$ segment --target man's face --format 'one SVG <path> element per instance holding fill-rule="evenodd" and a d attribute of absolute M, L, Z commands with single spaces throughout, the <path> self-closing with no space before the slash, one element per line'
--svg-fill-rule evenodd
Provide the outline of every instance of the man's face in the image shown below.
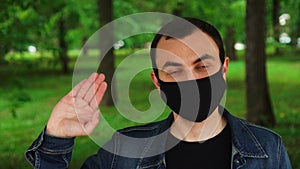
<path fill-rule="evenodd" d="M 160 80 L 167 82 L 183 81 L 204 78 L 212 75 L 219 71 L 221 67 L 221 62 L 219 56 L 219 51 L 217 46 L 211 37 L 199 30 L 197 30 L 191 34 L 181 39 L 177 39 L 173 38 L 167 40 L 163 36 L 158 43 L 157 47 L 156 56 L 156 62 L 158 70 L 158 73 Z"/>

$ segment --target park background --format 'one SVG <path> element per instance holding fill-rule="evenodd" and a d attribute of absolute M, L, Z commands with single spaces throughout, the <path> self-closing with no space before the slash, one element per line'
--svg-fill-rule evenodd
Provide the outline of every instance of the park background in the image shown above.
<path fill-rule="evenodd" d="M 228 89 L 226 103 L 229 110 L 237 116 L 268 127 L 281 135 L 291 159 L 293 168 L 300 169 L 300 98 L 300 2 L 296 0 L 222 0 L 200 1 L 196 0 L 184 1 L 176 0 L 164 1 L 154 0 L 150 1 L 92 0 L 81 1 L 69 0 L 64 1 L 56 0 L 52 1 L 38 0 L 1 0 L 0 11 L 0 133 L 0 169 L 17 168 L 31 168 L 24 158 L 24 153 L 44 127 L 53 107 L 72 87 L 73 68 L 79 55 L 86 52 L 91 56 L 98 57 L 98 52 L 81 50 L 84 44 L 93 33 L 107 23 L 123 16 L 140 12 L 162 12 L 182 16 L 198 17 L 214 24 L 221 33 L 225 43 L 227 54 L 231 60 L 227 80 Z M 146 49 L 153 38 L 153 34 L 146 34 L 132 37 L 116 42 L 109 54 L 109 59 L 106 63 L 107 69 L 100 71 L 111 73 L 118 64 L 129 55 L 142 49 Z M 133 79 L 130 91 L 132 104 L 141 111 L 145 110 L 150 107 L 147 101 L 149 92 L 154 88 L 149 77 L 150 70 L 145 70 Z M 251 98 L 247 93 L 247 88 L 265 85 L 258 82 L 254 84 L 246 76 L 253 72 L 259 74 L 266 74 L 265 78 L 268 88 L 263 93 L 270 97 L 264 106 L 268 110 L 267 114 L 260 112 L 253 112 L 246 104 L 259 100 L 261 93 L 254 93 L 258 98 Z M 76 141 L 70 168 L 78 168 L 89 155 L 96 153 L 99 147 L 88 137 L 79 137 Z M 113 128 L 118 129 L 137 124 L 119 115 L 108 96 L 101 108 L 102 113 Z M 139 56 L 136 62 L 141 64 L 150 59 L 147 54 Z M 250 63 L 252 59 L 263 62 L 261 69 Z M 257 39 L 249 37 L 253 28 L 260 35 Z M 246 49 L 247 45 L 263 46 L 263 49 L 256 48 Z M 126 79 L 126 70 L 119 77 Z M 260 17 L 251 21 L 251 15 Z M 167 113 L 164 113 L 158 120 L 166 117 Z M 138 27 L 139 23 L 131 23 Z"/>

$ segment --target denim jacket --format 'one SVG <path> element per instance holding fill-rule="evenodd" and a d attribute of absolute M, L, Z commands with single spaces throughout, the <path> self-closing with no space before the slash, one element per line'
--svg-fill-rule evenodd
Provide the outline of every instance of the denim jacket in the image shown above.
<path fill-rule="evenodd" d="M 164 148 L 167 135 L 164 135 L 171 125 L 174 117 L 171 114 L 167 119 L 141 126 L 132 127 L 120 130 L 113 135 L 112 139 L 99 150 L 97 154 L 89 157 L 82 166 L 83 169 L 95 168 L 104 169 L 166 169 Z M 232 137 L 231 169 L 236 169 L 240 168 L 247 169 L 290 169 L 291 166 L 288 155 L 280 136 L 273 132 L 267 129 L 250 123 L 235 117 L 225 110 L 223 114 L 230 126 Z M 36 168 L 54 169 L 67 168 L 71 159 L 73 146 L 74 142 L 74 138 L 58 138 L 47 135 L 44 130 L 31 146 L 25 153 L 27 160 Z M 157 135 L 161 135 L 158 139 Z M 137 138 L 135 140 L 130 138 Z"/>

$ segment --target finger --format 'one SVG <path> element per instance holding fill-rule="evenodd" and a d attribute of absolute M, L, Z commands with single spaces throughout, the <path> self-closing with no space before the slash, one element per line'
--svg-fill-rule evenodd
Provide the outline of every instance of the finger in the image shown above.
<path fill-rule="evenodd" d="M 87 92 L 88 90 L 95 81 L 97 79 L 98 75 L 97 73 L 93 73 L 82 86 L 79 90 L 78 95 L 77 93 L 76 97 L 80 97 L 83 98 Z"/>
<path fill-rule="evenodd" d="M 80 89 L 86 81 L 86 80 L 87 79 L 83 80 L 74 87 L 67 95 L 72 96 L 70 97 L 75 97 L 78 93 Z"/>
<path fill-rule="evenodd" d="M 105 78 L 103 74 L 100 74 L 92 85 L 91 85 L 83 99 L 86 100 L 89 104 L 96 93 L 98 89 L 101 85 L 103 82 Z"/>
<path fill-rule="evenodd" d="M 105 79 L 105 75 L 101 73 L 100 75 L 99 73 L 97 80 L 96 78 L 96 83 L 101 84 Z"/>
<path fill-rule="evenodd" d="M 98 109 L 98 107 L 102 100 L 104 95 L 107 88 L 107 84 L 106 82 L 102 82 L 98 89 L 96 93 L 90 102 L 90 106 L 94 109 Z"/>

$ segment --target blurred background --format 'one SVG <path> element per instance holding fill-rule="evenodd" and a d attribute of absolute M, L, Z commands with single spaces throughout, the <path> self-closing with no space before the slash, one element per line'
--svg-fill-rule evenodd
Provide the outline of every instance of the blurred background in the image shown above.
<path fill-rule="evenodd" d="M 300 141 L 300 18 L 300 0 L 213 0 L 207 1 L 191 0 L 187 1 L 179 0 L 162 1 L 158 0 L 147 1 L 125 0 L 67 0 L 63 1 L 59 0 L 48 1 L 44 0 L 0 0 L 0 137 L 0 168 L 31 168 L 24 158 L 24 153 L 44 127 L 53 107 L 72 87 L 72 75 L 75 63 L 80 54 L 97 57 L 102 56 L 97 52 L 83 47 L 86 41 L 102 26 L 114 20 L 123 16 L 141 12 L 161 12 L 183 17 L 196 17 L 212 23 L 220 32 L 223 38 L 227 56 L 231 59 L 227 80 L 228 86 L 226 106 L 233 114 L 254 123 L 268 127 L 281 135 L 287 148 L 294 169 L 300 169 Z M 139 50 L 148 48 L 154 34 L 144 34 L 116 41 L 104 60 L 99 67 L 98 71 L 106 74 L 109 81 L 117 65 L 127 56 Z M 149 92 L 154 88 L 149 76 L 150 70 L 146 70 L 134 78 L 130 90 L 131 100 L 134 106 L 142 111 L 150 108 L 147 100 Z M 113 128 L 117 129 L 138 124 L 128 120 L 119 114 L 113 104 L 110 93 L 107 93 L 101 107 L 102 113 Z M 88 137 L 77 138 L 70 168 L 78 168 L 89 155 L 96 153 L 99 147 Z M 137 58 L 139 64 L 149 60 L 149 56 Z M 164 119 L 168 114 L 168 110 L 156 120 Z M 126 79 L 126 70 L 120 76 Z M 131 22 L 138 27 L 140 23 Z M 104 137 L 111 137 L 103 133 Z"/>

